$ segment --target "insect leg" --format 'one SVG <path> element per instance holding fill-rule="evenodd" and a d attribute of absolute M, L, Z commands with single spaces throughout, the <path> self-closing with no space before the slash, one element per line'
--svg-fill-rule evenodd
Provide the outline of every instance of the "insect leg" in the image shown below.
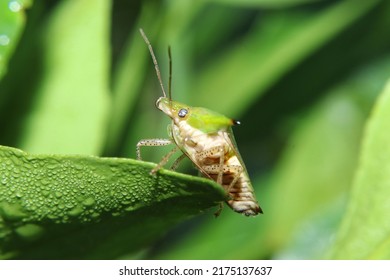
<path fill-rule="evenodd" d="M 240 177 L 243 170 L 242 166 L 236 165 L 232 165 L 228 167 L 234 170 L 235 174 L 235 176 L 234 178 L 229 185 L 227 190 L 230 194 L 230 191 L 232 188 L 237 182 Z"/>
<path fill-rule="evenodd" d="M 222 186 L 226 189 L 223 183 L 224 175 L 226 173 L 231 173 L 235 174 L 237 170 L 236 166 L 229 165 L 225 165 L 225 146 L 221 145 L 203 151 L 197 154 L 197 161 L 202 164 L 203 169 L 211 178 L 215 178 L 215 177 L 211 175 L 216 175 L 216 181 L 216 182 Z M 239 166 L 237 167 L 242 169 L 240 169 L 237 176 L 232 180 L 231 184 L 227 189 L 227 193 L 230 187 L 236 183 L 243 169 Z M 220 203 L 218 210 L 214 213 L 215 217 L 219 216 L 223 208 L 223 203 Z"/>
<path fill-rule="evenodd" d="M 228 204 L 231 205 L 230 201 L 234 200 L 235 194 L 230 192 L 232 191 L 236 192 L 241 190 L 241 184 L 238 185 L 238 189 L 236 185 L 242 174 L 243 170 L 242 166 L 238 165 L 223 165 L 222 168 L 219 165 L 215 164 L 213 165 L 209 165 L 203 167 L 206 172 L 210 175 L 215 178 L 215 175 L 217 175 L 217 179 L 220 175 L 222 177 L 221 182 L 216 182 L 223 186 L 227 194 L 229 195 Z M 218 210 L 214 213 L 215 217 L 219 216 L 223 208 L 223 203 L 220 203 Z M 237 211 L 234 207 L 232 208 Z"/>
<path fill-rule="evenodd" d="M 222 185 L 222 179 L 224 171 L 225 150 L 224 146 L 216 146 L 211 148 L 204 151 L 198 153 L 197 156 L 197 160 L 202 163 L 203 163 L 204 166 L 207 166 L 207 169 L 213 174 L 217 174 L 217 178 L 216 182 L 221 185 Z M 215 162 L 219 162 L 216 165 Z"/>
<path fill-rule="evenodd" d="M 183 154 L 175 160 L 171 167 L 171 170 L 176 170 L 181 161 L 186 157 L 186 154 Z"/>
<path fill-rule="evenodd" d="M 153 175 L 154 174 L 166 164 L 171 156 L 179 149 L 178 146 L 175 146 L 169 153 L 165 155 L 156 167 L 154 167 L 150 173 L 151 174 Z"/>
<path fill-rule="evenodd" d="M 174 143 L 169 139 L 143 139 L 138 142 L 136 148 L 136 152 L 137 160 L 142 160 L 141 157 L 141 153 L 140 148 L 143 146 L 164 146 Z"/>
<path fill-rule="evenodd" d="M 218 210 L 214 213 L 215 218 L 216 217 L 217 218 L 221 213 L 223 209 L 224 204 L 222 202 L 220 203 L 219 204 Z"/>
<path fill-rule="evenodd" d="M 219 149 L 219 161 L 218 170 L 217 183 L 223 186 L 223 182 L 222 181 L 223 177 L 222 176 L 224 173 L 225 165 L 224 167 L 225 157 L 225 150 L 223 146 L 220 146 Z M 223 204 L 222 201 L 219 205 L 217 212 L 214 213 L 214 216 L 217 217 L 221 214 L 223 208 Z"/>
<path fill-rule="evenodd" d="M 223 146 L 219 146 L 218 148 L 219 160 L 218 172 L 217 179 L 217 183 L 221 185 L 222 185 L 222 181 L 223 177 L 222 176 L 224 172 L 224 154 L 225 154 Z M 218 209 L 214 214 L 215 217 L 218 217 L 222 211 L 223 209 L 224 204 L 221 202 L 219 205 Z"/>
<path fill-rule="evenodd" d="M 215 181 L 225 187 L 226 191 L 229 192 L 231 188 L 235 185 L 240 177 L 243 170 L 242 166 L 236 165 L 224 165 L 223 164 L 222 169 L 219 164 L 211 164 L 213 165 L 209 165 L 203 166 L 203 170 L 208 173 L 211 177 L 215 178 L 215 175 L 217 175 L 217 179 L 220 174 L 222 178 L 221 182 Z"/>
<path fill-rule="evenodd" d="M 222 176 L 224 172 L 224 148 L 221 146 L 219 150 L 220 155 L 219 160 L 220 158 L 219 163 L 219 170 L 217 179 L 217 183 L 222 185 Z"/>
<path fill-rule="evenodd" d="M 206 161 L 208 160 L 206 159 L 218 159 L 222 156 L 224 155 L 224 147 L 222 146 L 216 146 L 211 148 L 210 148 L 196 154 L 197 160 L 201 162 Z"/>

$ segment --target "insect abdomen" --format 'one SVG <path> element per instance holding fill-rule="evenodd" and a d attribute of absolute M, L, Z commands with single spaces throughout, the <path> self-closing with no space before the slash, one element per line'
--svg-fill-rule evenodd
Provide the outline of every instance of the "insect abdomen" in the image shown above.
<path fill-rule="evenodd" d="M 246 173 L 242 173 L 239 178 L 235 185 L 230 188 L 229 193 L 231 200 L 227 201 L 229 205 L 234 211 L 245 214 L 247 216 L 251 216 L 256 215 L 259 213 L 263 213 L 257 202 L 255 198 L 253 193 L 253 189 L 247 177 Z M 229 185 L 222 185 L 225 187 L 229 187 Z"/>
<path fill-rule="evenodd" d="M 203 133 L 191 127 L 187 123 L 183 122 L 180 126 L 172 125 L 172 135 L 176 142 L 185 152 L 188 156 L 198 167 L 201 172 L 223 186 L 231 198 L 226 202 L 234 211 L 245 214 L 247 216 L 253 216 L 262 213 L 254 194 L 252 186 L 250 182 L 249 177 L 243 164 L 239 159 L 230 139 L 224 131 L 209 134 Z"/>
<path fill-rule="evenodd" d="M 244 167 L 239 162 L 235 155 L 224 161 L 223 166 L 222 180 L 221 184 L 228 193 L 230 198 L 227 202 L 230 207 L 236 212 L 245 214 L 247 216 L 253 216 L 263 212 L 262 211 L 257 202 L 254 195 L 252 186 Z M 209 175 L 214 181 L 218 182 L 218 171 L 216 167 L 216 158 L 205 158 L 203 166 L 204 170 L 208 171 L 207 175 Z"/>

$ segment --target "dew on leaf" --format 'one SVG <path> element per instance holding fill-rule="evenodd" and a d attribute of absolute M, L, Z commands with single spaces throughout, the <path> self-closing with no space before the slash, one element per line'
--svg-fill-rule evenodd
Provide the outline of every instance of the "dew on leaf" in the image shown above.
<path fill-rule="evenodd" d="M 4 220 L 16 221 L 20 220 L 28 215 L 23 211 L 23 207 L 19 204 L 12 204 L 4 201 L 0 203 L 0 216 L 2 216 Z"/>
<path fill-rule="evenodd" d="M 78 216 L 82 214 L 83 212 L 83 207 L 79 205 L 78 205 L 68 212 L 69 215 L 72 216 Z"/>
<path fill-rule="evenodd" d="M 0 37 L 0 46 L 6 46 L 10 43 L 10 39 L 7 35 L 3 34 L 1 34 Z"/>
<path fill-rule="evenodd" d="M 8 8 L 13 12 L 17 12 L 21 11 L 22 7 L 22 4 L 17 1 L 13 0 L 14 1 L 10 1 L 8 5 Z"/>
<path fill-rule="evenodd" d="M 16 234 L 23 239 L 29 241 L 34 241 L 38 239 L 42 236 L 44 232 L 44 228 L 35 224 L 26 224 L 24 225 L 19 227 L 15 229 Z"/>
<path fill-rule="evenodd" d="M 83 205 L 87 206 L 91 206 L 95 204 L 95 199 L 91 197 L 86 198 L 83 202 Z"/>

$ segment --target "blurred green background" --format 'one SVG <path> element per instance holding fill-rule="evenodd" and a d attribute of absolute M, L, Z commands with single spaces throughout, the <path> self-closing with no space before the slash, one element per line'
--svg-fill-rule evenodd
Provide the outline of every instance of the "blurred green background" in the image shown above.
<path fill-rule="evenodd" d="M 174 99 L 193 106 L 206 107 L 241 121 L 242 125 L 234 128 L 235 137 L 251 178 L 264 215 L 247 219 L 225 207 L 221 216 L 215 220 L 211 211 L 170 228 L 163 236 L 147 245 L 141 251 L 117 257 L 125 258 L 166 259 L 308 259 L 339 258 L 343 259 L 390 258 L 390 237 L 389 214 L 390 200 L 390 171 L 387 154 L 390 144 L 388 88 L 386 83 L 390 76 L 390 2 L 385 0 L 360 1 L 280 0 L 126 1 L 48 0 L 44 1 L 0 0 L 0 144 L 19 148 L 31 153 L 52 154 L 75 154 L 135 158 L 135 145 L 141 138 L 167 138 L 166 126 L 170 121 L 153 105 L 161 93 L 148 50 L 139 33 L 141 26 L 153 45 L 165 84 L 168 79 L 167 45 L 172 47 L 173 65 L 172 95 Z M 158 162 L 167 150 L 163 148 L 144 148 L 143 154 L 146 161 Z M 197 174 L 188 161 L 178 170 L 185 173 Z"/>

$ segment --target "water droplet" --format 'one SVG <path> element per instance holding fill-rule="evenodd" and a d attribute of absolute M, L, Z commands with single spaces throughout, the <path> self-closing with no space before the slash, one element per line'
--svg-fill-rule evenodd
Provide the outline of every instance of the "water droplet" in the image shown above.
<path fill-rule="evenodd" d="M 18 12 L 22 9 L 22 5 L 17 1 L 10 1 L 8 5 L 9 9 L 13 12 Z"/>
<path fill-rule="evenodd" d="M 128 212 L 135 210 L 136 208 L 136 207 L 132 205 L 133 206 L 130 206 L 126 208 L 125 207 L 125 211 L 130 211 Z"/>
<path fill-rule="evenodd" d="M 73 203 L 69 202 L 68 201 L 65 205 L 66 208 L 73 208 L 74 207 Z"/>
<path fill-rule="evenodd" d="M 2 177 L 1 183 L 4 185 L 6 185 L 8 181 L 6 177 L 4 177 L 3 179 Z"/>
<path fill-rule="evenodd" d="M 15 232 L 22 238 L 29 241 L 34 241 L 40 238 L 42 235 L 44 231 L 44 229 L 40 226 L 33 224 L 26 224 L 15 229 Z"/>
<path fill-rule="evenodd" d="M 9 44 L 10 42 L 10 38 L 6 35 L 2 34 L 1 36 L 0 34 L 0 45 L 5 46 Z"/>
<path fill-rule="evenodd" d="M 57 219 L 57 216 L 54 214 L 48 214 L 47 217 L 48 219 L 55 220 Z"/>
<path fill-rule="evenodd" d="M 95 203 L 95 199 L 91 197 L 86 198 L 83 202 L 83 205 L 87 206 L 91 206 Z"/>
<path fill-rule="evenodd" d="M 41 184 L 47 186 L 49 183 L 50 185 L 50 181 L 46 178 L 43 178 L 40 182 Z"/>
<path fill-rule="evenodd" d="M 91 217 L 95 219 L 99 217 L 100 215 L 101 214 L 94 212 L 96 213 L 91 214 Z"/>
<path fill-rule="evenodd" d="M 59 167 L 57 162 L 53 161 L 49 161 L 45 166 L 47 168 L 53 170 L 53 169 L 57 169 Z"/>
<path fill-rule="evenodd" d="M 70 216 L 76 216 L 80 215 L 83 211 L 83 210 L 82 206 L 77 206 L 68 212 Z"/>
<path fill-rule="evenodd" d="M 20 220 L 26 216 L 26 215 L 23 211 L 22 207 L 20 205 L 16 204 L 11 204 L 6 202 L 2 202 L 0 205 L 0 215 L 6 220 L 16 221 Z"/>
<path fill-rule="evenodd" d="M 119 212 L 114 212 L 113 211 L 112 216 L 115 217 L 121 216 L 121 213 Z"/>
<path fill-rule="evenodd" d="M 120 204 L 125 205 L 130 205 L 131 204 L 131 200 L 124 200 L 120 202 L 122 203 Z"/>
<path fill-rule="evenodd" d="M 134 175 L 138 174 L 138 171 L 137 170 L 133 170 L 130 172 L 133 176 Z"/>

